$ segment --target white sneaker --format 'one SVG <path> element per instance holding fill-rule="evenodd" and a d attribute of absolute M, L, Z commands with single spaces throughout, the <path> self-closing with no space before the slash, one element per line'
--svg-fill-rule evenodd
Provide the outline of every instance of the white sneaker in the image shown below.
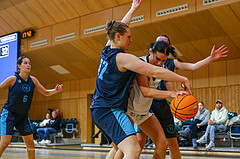
<path fill-rule="evenodd" d="M 45 144 L 46 142 L 47 141 L 43 139 L 43 140 L 38 143 L 40 144 Z"/>
<path fill-rule="evenodd" d="M 50 144 L 51 142 L 51 140 L 47 140 L 46 139 L 45 144 Z"/>
<path fill-rule="evenodd" d="M 200 139 L 196 141 L 196 142 L 200 144 L 203 143 L 207 143 L 207 135 L 203 135 Z"/>
<path fill-rule="evenodd" d="M 38 144 L 37 140 L 34 140 L 34 145 L 37 145 Z"/>
<path fill-rule="evenodd" d="M 215 146 L 214 142 L 210 141 L 209 145 L 205 148 L 208 150 L 209 150 Z"/>

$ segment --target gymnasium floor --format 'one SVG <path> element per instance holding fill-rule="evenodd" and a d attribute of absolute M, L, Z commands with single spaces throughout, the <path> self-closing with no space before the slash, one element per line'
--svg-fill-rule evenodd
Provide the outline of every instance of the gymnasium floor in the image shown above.
<path fill-rule="evenodd" d="M 83 148 L 77 148 L 79 147 L 73 148 L 61 147 L 55 148 L 36 148 L 36 159 L 62 159 L 60 158 L 69 159 L 96 159 L 105 158 L 106 155 L 108 150 L 107 150 L 103 148 L 98 150 L 94 150 L 88 149 L 84 150 Z M 227 159 L 240 158 L 240 154 L 235 152 L 220 152 L 192 151 L 181 151 L 183 159 L 215 159 L 222 158 Z M 26 149 L 23 147 L 15 147 L 10 146 L 3 154 L 2 159 L 11 159 L 15 158 L 20 159 L 25 159 L 26 157 Z M 152 158 L 153 153 L 150 151 L 148 152 L 144 152 L 141 156 L 140 159 L 148 159 Z M 168 154 L 166 158 L 166 159 L 170 158 Z"/>

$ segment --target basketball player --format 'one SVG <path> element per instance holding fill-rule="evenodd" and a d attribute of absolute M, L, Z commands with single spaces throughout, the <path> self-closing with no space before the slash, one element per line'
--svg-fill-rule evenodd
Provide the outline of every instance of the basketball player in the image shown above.
<path fill-rule="evenodd" d="M 125 111 L 127 108 L 127 103 L 129 92 L 130 85 L 135 77 L 135 72 L 140 74 L 144 74 L 148 76 L 169 81 L 174 81 L 183 82 L 187 88 L 191 91 L 191 88 L 189 84 L 189 81 L 186 77 L 180 76 L 166 69 L 159 67 L 157 67 L 142 61 L 135 56 L 124 52 L 129 49 L 128 48 L 132 40 L 131 37 L 131 33 L 130 29 L 127 24 L 121 22 L 111 21 L 107 23 L 107 33 L 110 45 L 108 45 L 103 49 L 96 82 L 96 88 L 93 96 L 92 105 L 90 106 L 92 118 L 95 123 L 101 131 L 105 132 L 111 139 L 116 146 L 123 152 L 124 158 L 133 159 L 138 158 L 140 154 L 140 147 L 136 137 L 134 129 L 131 122 L 125 113 Z M 134 0 L 138 2 L 138 0 Z"/>
<path fill-rule="evenodd" d="M 177 159 L 181 158 L 181 156 L 177 140 L 175 131 L 174 130 L 174 122 L 172 114 L 170 110 L 170 106 L 167 100 L 165 99 L 154 99 L 151 108 L 153 112 L 158 119 L 162 126 L 166 136 L 168 142 L 170 153 L 171 159 Z M 175 67 L 179 69 L 179 70 L 190 71 L 196 70 L 222 57 L 227 57 L 226 53 L 228 52 L 227 47 L 225 47 L 225 45 L 222 46 L 216 50 L 214 45 L 211 51 L 211 55 L 208 57 L 204 59 L 193 64 L 194 63 L 187 63 L 181 62 L 177 59 L 175 51 L 173 46 L 171 46 L 170 38 L 166 35 L 160 35 L 156 40 L 156 41 L 163 40 L 169 43 L 170 51 L 171 55 L 172 54 L 175 59 L 170 59 L 164 60 L 164 64 L 169 70 L 174 71 Z M 158 89 L 165 90 L 176 90 L 171 82 L 167 82 L 168 87 L 166 88 L 163 81 L 162 80 Z"/>
<path fill-rule="evenodd" d="M 146 140 L 146 135 L 150 137 L 153 141 L 156 147 L 154 153 L 153 158 L 160 158 L 166 155 L 166 144 L 162 142 L 165 141 L 165 136 L 162 128 L 160 124 L 154 114 L 148 112 L 152 103 L 153 98 L 176 98 L 180 94 L 189 94 L 188 92 L 182 91 L 176 92 L 178 91 L 163 91 L 156 89 L 158 86 L 161 80 L 154 78 L 149 78 L 146 76 L 141 74 L 137 74 L 137 79 L 136 79 L 130 94 L 127 113 L 138 127 L 146 134 L 144 140 Z M 160 55 L 164 53 L 166 60 L 169 54 L 169 46 L 167 42 L 163 41 L 159 41 L 154 44 L 151 55 L 144 56 L 139 58 L 145 62 L 146 62 L 156 66 L 161 66 L 162 62 L 158 60 Z M 143 150 L 144 145 L 140 145 Z"/>
<path fill-rule="evenodd" d="M 62 85 L 57 84 L 55 88 L 50 90 L 45 89 L 40 83 L 37 78 L 29 75 L 31 68 L 31 64 L 29 59 L 24 56 L 18 57 L 17 64 L 18 70 L 14 76 L 8 77 L 5 81 L 0 84 L 0 90 L 2 89 L 9 88 L 8 93 L 8 99 L 3 106 L 1 114 L 1 135 L 0 154 L 0 158 L 4 151 L 10 143 L 13 133 L 13 128 L 15 127 L 21 136 L 22 136 L 27 148 L 27 155 L 29 159 L 35 159 L 35 151 L 33 139 L 33 135 L 30 121 L 28 116 L 28 112 L 30 108 L 34 91 L 34 87 L 42 94 L 46 96 L 50 96 L 62 91 Z"/>

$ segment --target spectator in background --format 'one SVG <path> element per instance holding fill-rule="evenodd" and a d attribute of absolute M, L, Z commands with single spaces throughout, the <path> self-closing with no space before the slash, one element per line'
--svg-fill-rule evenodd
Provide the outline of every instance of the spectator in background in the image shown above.
<path fill-rule="evenodd" d="M 57 116 L 61 121 L 61 118 L 60 109 L 57 109 L 55 110 L 57 114 Z"/>
<path fill-rule="evenodd" d="M 51 117 L 50 113 L 47 113 L 44 120 L 40 123 L 39 122 L 39 126 L 38 124 L 33 127 L 33 132 L 34 144 L 37 144 L 36 136 L 37 132 L 37 129 L 41 127 L 45 127 L 47 123 L 48 123 L 51 118 Z"/>
<path fill-rule="evenodd" d="M 47 113 L 49 113 L 52 118 L 52 114 L 53 110 L 50 108 L 48 108 Z M 44 116 L 43 119 L 44 121 L 46 118 L 46 116 Z"/>
<path fill-rule="evenodd" d="M 190 135 L 192 139 L 193 148 L 196 149 L 197 149 L 197 135 L 198 131 L 201 131 L 206 130 L 207 125 L 210 118 L 210 111 L 204 106 L 204 102 L 200 101 L 198 104 L 199 107 L 198 112 L 194 118 L 192 119 L 194 119 L 191 123 L 189 127 L 188 127 L 184 130 L 179 132 L 181 135 L 186 136 L 190 133 L 191 133 Z"/>
<path fill-rule="evenodd" d="M 209 133 L 210 135 L 210 142 L 208 146 L 205 148 L 209 150 L 210 149 L 213 147 L 214 147 L 214 141 L 215 131 L 219 130 L 221 131 L 225 131 L 226 129 L 225 124 L 228 118 L 228 110 L 224 107 L 222 102 L 221 100 L 217 100 L 216 103 L 216 107 L 214 111 L 213 109 L 211 116 L 209 121 L 208 119 L 208 125 L 206 131 L 206 132 L 198 141 L 197 139 L 197 143 L 207 143 L 207 138 Z"/>
<path fill-rule="evenodd" d="M 53 111 L 52 114 L 52 120 L 51 118 L 47 124 L 46 122 L 46 127 L 44 128 L 38 128 L 37 131 L 38 134 L 42 140 L 42 141 L 38 143 L 43 144 L 49 144 L 51 143 L 50 136 L 51 133 L 57 133 L 60 125 L 60 120 L 57 116 L 57 115 L 56 111 Z M 44 135 L 45 133 L 45 137 Z"/>
<path fill-rule="evenodd" d="M 174 127 L 175 131 L 176 132 L 177 132 L 183 128 L 181 128 L 182 124 L 182 121 L 181 121 L 174 116 L 173 115 L 174 123 L 175 127 L 174 125 L 175 129 Z"/>

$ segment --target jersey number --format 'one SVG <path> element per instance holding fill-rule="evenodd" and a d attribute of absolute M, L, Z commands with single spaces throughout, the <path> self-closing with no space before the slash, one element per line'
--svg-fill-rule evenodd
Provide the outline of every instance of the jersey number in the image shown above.
<path fill-rule="evenodd" d="M 23 102 L 27 102 L 28 95 L 24 95 L 23 100 Z"/>
<path fill-rule="evenodd" d="M 107 68 L 108 64 L 109 63 L 101 59 L 98 71 L 98 75 L 101 80 L 103 79 L 103 75 Z"/>

